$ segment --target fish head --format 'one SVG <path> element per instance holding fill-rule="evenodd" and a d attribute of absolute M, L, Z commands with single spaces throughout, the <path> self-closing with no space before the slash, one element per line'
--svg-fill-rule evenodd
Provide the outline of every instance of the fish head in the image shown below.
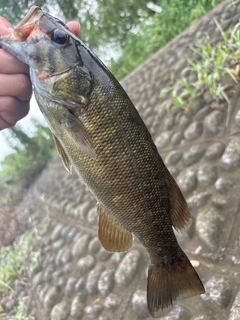
<path fill-rule="evenodd" d="M 83 64 L 81 54 L 81 42 L 69 29 L 62 21 L 44 12 L 38 6 L 33 6 L 28 13 L 18 25 L 7 35 L 0 37 L 0 46 L 6 51 L 15 56 L 20 60 L 29 65 L 30 69 L 30 76 L 35 90 L 44 97 L 68 106 L 79 106 L 86 104 L 90 94 L 92 84 L 92 80 L 89 71 Z"/>

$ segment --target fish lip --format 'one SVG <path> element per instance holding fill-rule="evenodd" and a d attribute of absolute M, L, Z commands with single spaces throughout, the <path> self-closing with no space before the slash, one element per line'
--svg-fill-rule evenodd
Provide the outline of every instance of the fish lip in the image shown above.
<path fill-rule="evenodd" d="M 32 5 L 29 11 L 19 24 L 15 27 L 17 28 L 27 24 L 32 23 L 36 24 L 36 23 L 40 17 L 41 16 L 43 15 L 41 8 L 35 5 Z M 32 19 L 33 17 L 33 21 L 31 21 Z"/>
<path fill-rule="evenodd" d="M 24 42 L 30 35 L 32 31 L 36 28 L 38 23 L 40 19 L 43 15 L 44 14 L 40 7 L 34 6 L 32 6 L 27 14 L 19 24 L 14 28 L 13 28 L 12 32 L 8 34 L 1 37 L 0 39 L 4 41 L 15 41 Z"/>

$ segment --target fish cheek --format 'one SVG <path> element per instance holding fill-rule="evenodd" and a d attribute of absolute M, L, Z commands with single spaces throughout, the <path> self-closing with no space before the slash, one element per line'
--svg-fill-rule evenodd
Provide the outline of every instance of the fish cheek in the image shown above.
<path fill-rule="evenodd" d="M 52 95 L 54 95 L 60 99 L 70 103 L 74 106 L 75 104 L 77 108 L 79 106 L 85 106 L 88 102 L 92 89 L 93 85 L 93 81 L 87 73 L 83 71 L 83 72 L 75 71 L 66 76 L 61 78 L 57 81 L 55 83 L 53 87 Z"/>

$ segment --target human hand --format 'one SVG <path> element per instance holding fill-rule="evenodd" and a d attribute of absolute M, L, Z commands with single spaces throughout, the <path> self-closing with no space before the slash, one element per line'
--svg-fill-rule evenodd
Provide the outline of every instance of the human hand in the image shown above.
<path fill-rule="evenodd" d="M 32 85 L 29 76 L 29 70 L 28 66 L 19 60 L 15 57 L 9 54 L 2 49 L 0 49 L 0 130 L 11 127 L 15 125 L 17 121 L 26 116 L 29 110 L 29 104 L 32 93 Z M 5 18 L 0 16 L 0 36 L 7 34 L 11 32 L 12 26 Z M 67 22 L 69 29 L 78 36 L 80 32 L 80 26 L 78 22 L 74 21 Z"/>

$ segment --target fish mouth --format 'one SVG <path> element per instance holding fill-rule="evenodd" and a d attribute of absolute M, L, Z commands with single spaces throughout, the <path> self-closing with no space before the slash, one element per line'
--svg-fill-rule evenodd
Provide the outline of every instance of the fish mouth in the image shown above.
<path fill-rule="evenodd" d="M 19 24 L 15 27 L 11 33 L 5 36 L 4 35 L 4 40 L 11 41 L 21 41 L 19 42 L 27 41 L 27 39 L 36 28 L 38 24 L 39 20 L 43 14 L 42 9 L 36 6 L 32 6 L 27 14 Z"/>

